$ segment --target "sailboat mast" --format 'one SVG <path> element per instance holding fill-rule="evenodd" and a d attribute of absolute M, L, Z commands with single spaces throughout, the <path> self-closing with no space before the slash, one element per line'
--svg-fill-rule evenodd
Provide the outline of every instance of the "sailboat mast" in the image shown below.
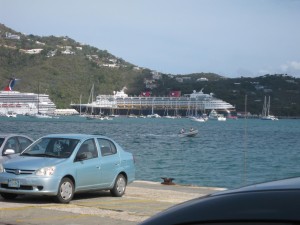
<path fill-rule="evenodd" d="M 267 105 L 266 100 L 266 95 L 264 98 L 264 102 L 262 112 L 262 116 L 266 116 L 266 110 L 267 106 L 266 103 Z"/>
<path fill-rule="evenodd" d="M 80 116 L 81 114 L 81 108 L 82 106 L 81 105 L 82 93 L 80 96 Z"/>
<path fill-rule="evenodd" d="M 270 111 L 270 96 L 269 96 L 267 110 L 267 114 L 269 117 Z"/>
<path fill-rule="evenodd" d="M 40 83 L 38 81 L 38 93 L 37 106 L 37 113 L 39 114 L 40 113 L 39 110 L 39 97 L 40 89 L 39 91 L 40 87 Z"/>

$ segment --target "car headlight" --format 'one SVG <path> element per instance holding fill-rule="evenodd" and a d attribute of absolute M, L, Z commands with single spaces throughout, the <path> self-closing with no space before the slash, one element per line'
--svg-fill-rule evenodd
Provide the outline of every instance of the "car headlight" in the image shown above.
<path fill-rule="evenodd" d="M 53 167 L 46 167 L 39 169 L 36 171 L 36 175 L 41 176 L 49 176 L 54 174 L 55 169 L 54 165 Z"/>
<path fill-rule="evenodd" d="M 3 165 L 1 163 L 0 165 L 0 173 L 3 173 L 4 171 Z"/>

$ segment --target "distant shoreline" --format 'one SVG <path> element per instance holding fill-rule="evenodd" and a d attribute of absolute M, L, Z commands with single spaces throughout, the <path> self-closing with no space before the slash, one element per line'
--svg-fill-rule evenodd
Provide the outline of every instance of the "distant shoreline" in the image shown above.
<path fill-rule="evenodd" d="M 300 119 L 300 116 L 277 116 L 278 119 Z M 247 119 L 260 119 L 260 117 L 252 116 L 248 116 Z M 245 117 L 238 117 L 238 119 L 245 119 Z"/>

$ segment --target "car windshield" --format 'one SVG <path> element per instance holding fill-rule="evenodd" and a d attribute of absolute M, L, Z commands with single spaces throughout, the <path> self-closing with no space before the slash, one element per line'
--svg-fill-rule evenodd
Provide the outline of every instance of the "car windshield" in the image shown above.
<path fill-rule="evenodd" d="M 24 156 L 28 156 L 45 157 L 66 158 L 70 157 L 70 156 L 79 142 L 79 140 L 77 139 L 65 138 L 42 138 L 36 142 L 20 155 Z"/>
<path fill-rule="evenodd" d="M 0 138 L 0 147 L 1 147 L 4 141 L 4 138 Z"/>

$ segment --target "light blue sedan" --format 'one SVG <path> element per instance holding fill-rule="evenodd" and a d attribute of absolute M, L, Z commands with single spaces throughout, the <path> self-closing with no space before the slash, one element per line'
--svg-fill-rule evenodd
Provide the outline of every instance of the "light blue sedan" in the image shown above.
<path fill-rule="evenodd" d="M 48 135 L 37 140 L 18 156 L 5 162 L 0 165 L 0 194 L 5 199 L 13 199 L 22 194 L 54 196 L 57 201 L 61 203 L 68 203 L 72 200 L 74 193 L 101 190 L 109 190 L 113 196 L 120 197 L 125 193 L 126 186 L 135 179 L 135 170 L 134 159 L 132 154 L 123 150 L 115 141 L 107 137 L 99 135 L 73 134 L 55 134 Z"/>

